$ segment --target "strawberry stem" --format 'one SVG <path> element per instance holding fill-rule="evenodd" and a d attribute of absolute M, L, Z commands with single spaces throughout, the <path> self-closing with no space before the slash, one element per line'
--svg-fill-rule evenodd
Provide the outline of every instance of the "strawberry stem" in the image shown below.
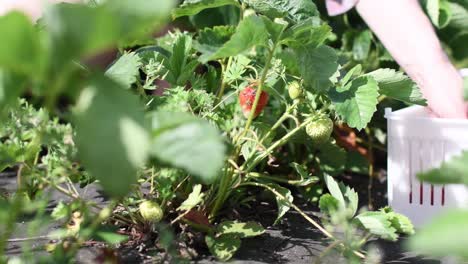
<path fill-rule="evenodd" d="M 266 78 L 271 65 L 272 60 L 275 52 L 280 42 L 281 36 L 283 31 L 281 31 L 278 36 L 272 47 L 269 51 L 269 54 L 265 63 L 265 66 L 256 91 L 256 95 L 247 121 L 245 126 L 242 132 L 233 140 L 235 145 L 237 146 L 234 153 L 234 157 L 237 161 L 241 148 L 240 140 L 245 136 L 251 125 L 254 118 L 257 107 L 261 96 Z M 231 185 L 234 171 L 231 167 L 227 167 L 224 174 L 221 179 L 220 183 L 213 207 L 210 214 L 210 219 L 213 219 L 216 215 L 221 206 L 229 195 L 229 185 Z"/>
<path fill-rule="evenodd" d="M 217 98 L 216 103 L 218 103 L 221 101 L 222 97 L 224 94 L 225 89 L 226 85 L 225 78 L 226 72 L 230 67 L 232 63 L 232 57 L 233 56 L 229 57 L 226 67 L 225 68 L 223 63 L 221 64 L 222 68 L 222 73 L 221 86 L 219 91 L 217 95 Z"/>
<path fill-rule="evenodd" d="M 306 126 L 309 122 L 306 121 L 289 132 L 280 139 L 273 144 L 261 154 L 255 158 L 253 162 L 248 166 L 244 173 L 250 172 L 256 165 L 264 159 L 275 149 L 283 145 L 288 142 L 291 137 Z"/>

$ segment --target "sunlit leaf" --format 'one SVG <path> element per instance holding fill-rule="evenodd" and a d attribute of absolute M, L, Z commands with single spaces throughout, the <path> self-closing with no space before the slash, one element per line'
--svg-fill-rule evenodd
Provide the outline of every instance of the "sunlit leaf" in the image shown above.
<path fill-rule="evenodd" d="M 176 209 L 182 211 L 186 211 L 190 210 L 202 202 L 203 202 L 204 195 L 201 191 L 202 187 L 202 185 L 198 184 L 194 186 L 192 191 L 189 195 L 187 199 Z"/>
<path fill-rule="evenodd" d="M 139 68 L 141 65 L 141 61 L 138 55 L 132 52 L 133 53 L 126 53 L 124 54 L 107 69 L 105 74 L 126 88 L 130 88 L 132 84 L 136 82 L 137 78 L 139 75 Z"/>
<path fill-rule="evenodd" d="M 231 234 L 235 235 L 240 238 L 252 237 L 262 235 L 265 231 L 265 230 L 261 225 L 257 223 L 252 221 L 243 223 L 244 222 L 230 221 L 224 221 L 218 225 L 216 229 L 218 234 Z"/>
<path fill-rule="evenodd" d="M 304 80 L 306 87 L 311 87 L 313 90 L 321 92 L 327 91 L 332 84 L 332 76 L 338 71 L 337 55 L 334 49 L 328 46 L 323 45 L 318 47 L 311 45 L 306 46 L 302 46 L 295 49 L 295 53 L 300 73 Z"/>
<path fill-rule="evenodd" d="M 230 259 L 237 251 L 240 247 L 241 241 L 236 235 L 232 234 L 224 234 L 216 237 L 209 235 L 205 236 L 205 241 L 211 253 L 218 259 L 222 261 L 226 261 Z"/>
<path fill-rule="evenodd" d="M 191 115 L 184 113 L 154 112 L 149 115 L 149 119 L 151 123 L 152 135 L 151 154 L 160 160 L 176 167 L 184 169 L 206 183 L 211 183 L 218 177 L 225 160 L 225 147 L 222 139 L 217 129 L 206 121 Z"/>
<path fill-rule="evenodd" d="M 377 108 L 376 108 L 378 101 L 377 99 L 379 95 L 378 88 L 378 83 L 371 77 L 363 76 L 355 79 L 346 85 L 329 91 L 329 96 L 336 109 L 336 113 L 351 127 L 356 128 L 360 130 L 367 126 Z"/>
<path fill-rule="evenodd" d="M 235 0 L 185 0 L 184 3 L 174 10 L 172 13 L 173 18 L 177 18 L 177 17 L 194 15 L 206 9 L 214 8 L 227 5 L 233 5 L 237 6 L 240 4 Z"/>
<path fill-rule="evenodd" d="M 426 105 L 426 101 L 417 85 L 407 76 L 401 72 L 398 72 L 392 69 L 379 69 L 365 75 L 370 76 L 378 82 L 379 93 L 388 97 L 405 102 L 411 104 Z"/>
<path fill-rule="evenodd" d="M 381 212 L 365 212 L 356 216 L 356 220 L 358 220 L 361 225 L 371 233 L 380 237 L 387 240 L 396 241 L 398 237 L 396 233 L 396 229 L 392 225 L 385 213 Z"/>

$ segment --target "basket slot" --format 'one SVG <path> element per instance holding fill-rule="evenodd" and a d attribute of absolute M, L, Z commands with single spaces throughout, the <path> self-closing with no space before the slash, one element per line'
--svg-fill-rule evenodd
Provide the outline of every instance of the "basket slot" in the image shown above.
<path fill-rule="evenodd" d="M 423 165 L 422 167 L 422 171 L 426 171 L 436 167 L 439 167 L 442 162 L 444 158 L 444 141 L 438 141 L 434 140 L 432 141 L 426 140 L 421 142 L 421 149 L 422 151 L 420 157 L 422 160 Z M 442 205 L 443 195 L 441 187 L 432 185 L 433 184 L 424 183 L 424 201 L 423 203 L 427 205 L 436 206 Z"/>
<path fill-rule="evenodd" d="M 419 171 L 421 171 L 422 165 L 422 159 L 420 158 L 421 154 L 420 155 L 420 150 L 421 145 L 420 140 L 413 139 L 409 141 L 410 149 L 410 162 L 409 166 L 410 174 L 409 173 L 410 179 L 410 203 L 421 204 L 423 199 L 422 184 L 417 178 L 416 176 Z"/>

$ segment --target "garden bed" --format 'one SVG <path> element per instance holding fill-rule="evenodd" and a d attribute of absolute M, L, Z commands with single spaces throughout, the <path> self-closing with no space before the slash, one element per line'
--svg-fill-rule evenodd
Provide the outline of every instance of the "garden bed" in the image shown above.
<path fill-rule="evenodd" d="M 266 228 L 266 232 L 261 236 L 245 240 L 233 259 L 232 263 L 313 263 L 323 252 L 327 245 L 322 233 L 311 225 L 300 215 L 296 211 L 291 211 L 286 214 L 279 224 L 273 225 L 276 218 L 276 208 L 273 204 L 263 203 L 255 205 L 253 210 L 243 209 L 241 221 L 248 221 L 253 220 L 258 221 Z M 370 242 L 377 246 L 382 257 L 382 263 L 418 263 L 422 264 L 441 263 L 437 260 L 420 257 L 404 249 L 403 244 L 405 240 L 404 238 L 395 243 L 383 240 L 374 240 Z M 122 245 L 116 249 L 117 259 L 123 263 L 151 263 L 164 257 L 164 254 L 151 247 L 142 249 L 141 245 L 135 247 Z M 81 248 L 76 257 L 77 263 L 98 263 L 97 259 L 103 254 L 104 244 L 92 244 Z M 367 196 L 368 181 L 365 176 L 353 175 L 340 177 L 344 182 L 360 191 L 360 206 L 367 207 L 368 203 Z M 385 171 L 380 171 L 380 180 L 374 181 L 372 189 L 373 205 L 377 208 L 386 206 L 386 182 Z M 78 190 L 84 199 L 93 201 L 100 205 L 106 205 L 106 198 L 97 184 L 93 184 Z M 2 173 L 0 177 L 0 191 L 4 192 L 13 193 L 17 188 L 15 173 Z M 216 259 L 210 254 L 206 248 L 200 247 L 198 255 L 193 261 L 197 263 L 217 263 Z M 26 230 L 29 219 L 26 217 L 18 222 L 12 239 L 27 238 Z M 70 202 L 71 198 L 57 191 L 51 190 L 51 201 L 48 208 L 51 212 L 59 201 Z M 35 254 L 48 254 L 43 247 L 50 241 L 47 239 L 30 240 Z M 21 247 L 24 242 L 9 242 L 7 250 L 8 256 L 15 256 L 21 254 Z M 323 259 L 321 263 L 347 263 L 339 253 L 331 253 Z M 308 215 L 320 216 L 319 210 L 304 203 L 298 203 Z M 40 235 L 45 236 L 60 227 L 60 224 L 53 224 L 46 228 L 42 227 Z"/>

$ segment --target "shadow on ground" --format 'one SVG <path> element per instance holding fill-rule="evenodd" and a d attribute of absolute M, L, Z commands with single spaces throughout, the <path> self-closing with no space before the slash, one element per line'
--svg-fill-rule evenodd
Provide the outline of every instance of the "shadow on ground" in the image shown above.
<path fill-rule="evenodd" d="M 276 210 L 270 206 L 260 207 L 253 213 L 247 216 L 245 220 L 259 219 L 268 230 L 262 236 L 243 240 L 241 249 L 236 254 L 231 263 L 295 263 L 300 264 L 305 263 L 312 264 L 328 245 L 321 232 L 316 229 L 295 211 L 288 212 L 278 225 L 272 225 L 276 216 Z M 424 264 L 441 263 L 440 261 L 425 259 L 404 250 L 402 246 L 403 239 L 395 243 L 377 240 L 371 243 L 377 245 L 385 263 L 407 263 Z M 367 186 L 367 178 L 363 176 L 357 176 L 349 177 L 345 176 L 340 179 L 352 187 L 359 191 L 360 205 L 366 207 L 368 203 Z M 386 188 L 385 173 L 383 172 L 381 179 L 373 183 L 372 197 L 375 208 L 386 206 Z M 122 263 L 155 263 L 154 260 L 147 259 L 134 248 L 123 248 L 118 251 Z M 96 257 L 102 250 L 94 247 L 83 247 L 77 257 L 76 263 L 96 263 Z M 106 199 L 95 185 L 91 185 L 84 189 L 78 189 L 84 198 L 92 200 L 99 204 L 106 204 Z M 0 192 L 12 192 L 16 187 L 15 175 L 0 174 Z M 348 263 L 338 253 L 332 253 L 321 259 L 320 263 Z M 51 205 L 47 208 L 51 211 L 59 201 L 67 201 L 71 199 L 57 192 L 51 191 Z M 18 222 L 14 237 L 27 237 L 27 227 L 28 221 L 23 219 L 24 221 Z M 21 254 L 21 242 L 8 244 L 7 254 L 13 256 Z M 33 254 L 48 254 L 42 249 L 47 241 L 38 241 L 32 242 Z M 217 263 L 207 252 L 202 252 L 200 259 L 194 263 Z M 56 223 L 55 225 L 44 227 L 39 235 L 45 235 L 59 227 Z M 316 208 L 302 205 L 308 215 L 316 215 Z"/>

